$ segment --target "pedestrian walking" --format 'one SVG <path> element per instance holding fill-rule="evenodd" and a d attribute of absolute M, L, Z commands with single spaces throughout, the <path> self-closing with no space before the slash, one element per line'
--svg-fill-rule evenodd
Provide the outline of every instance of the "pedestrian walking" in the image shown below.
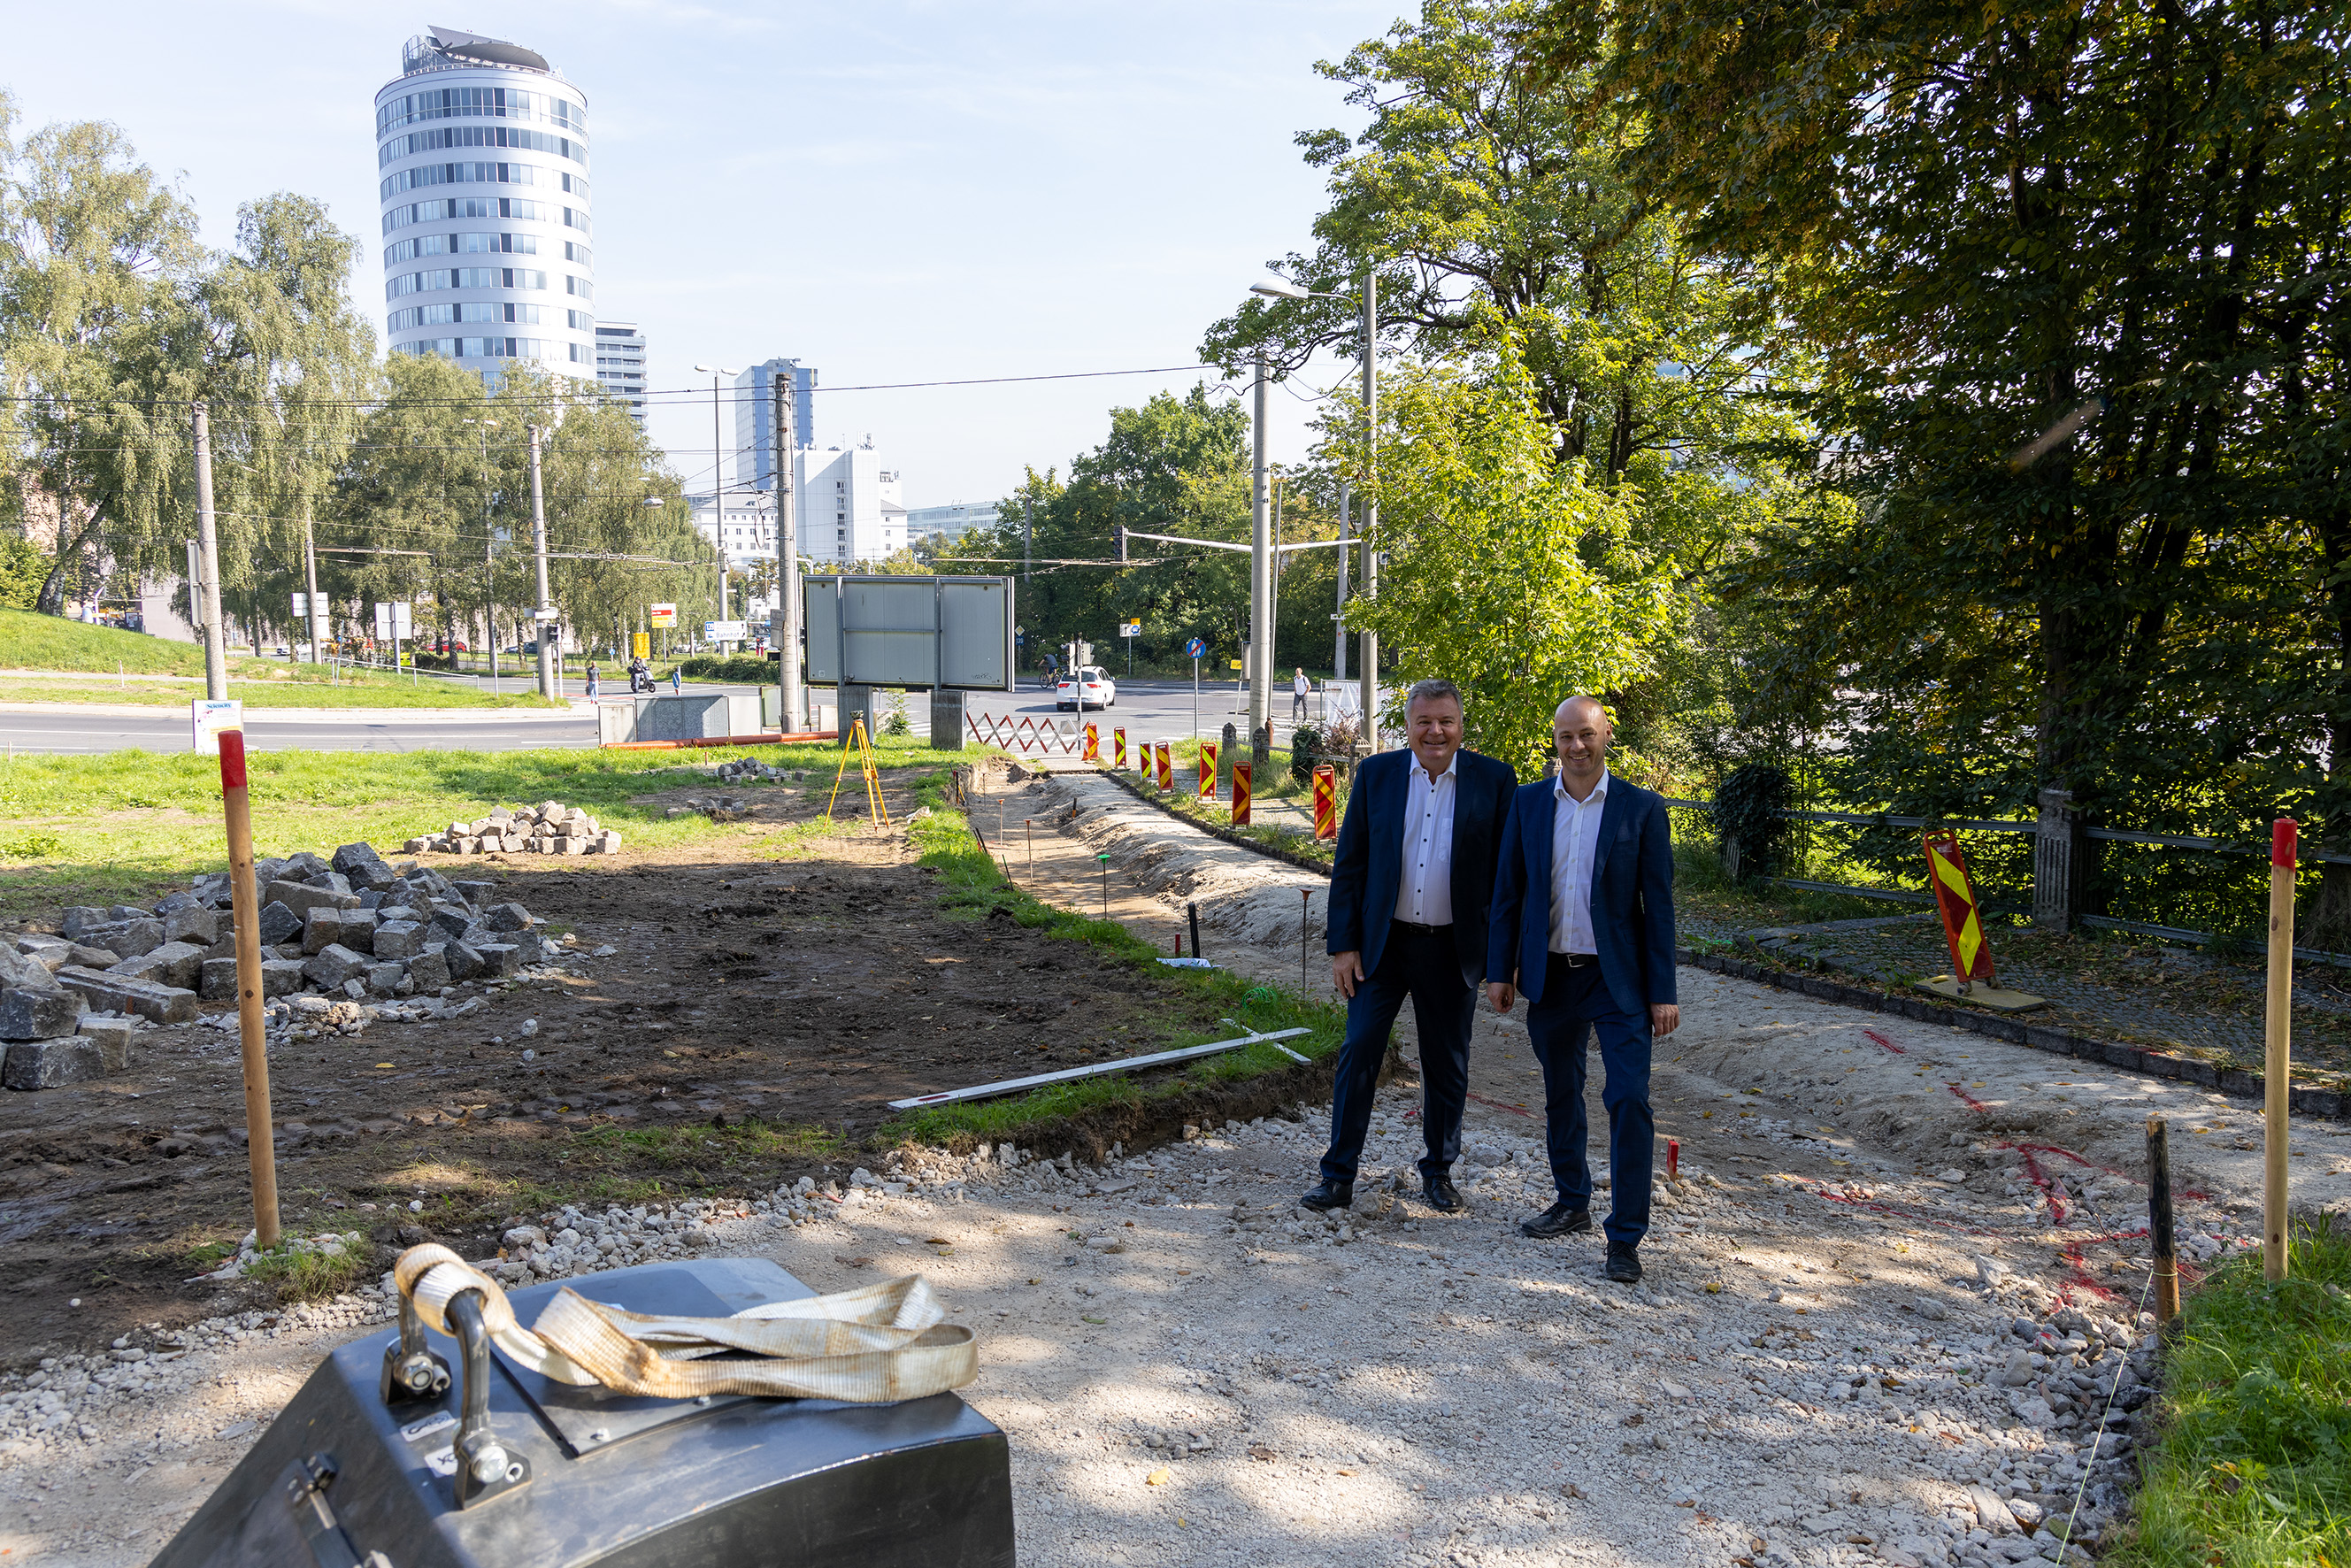
<path fill-rule="evenodd" d="M 674 695 L 682 694 L 682 665 L 673 666 L 671 676 L 671 681 Z"/>
<path fill-rule="evenodd" d="M 592 662 L 588 664 L 586 674 L 587 695 L 593 702 L 600 695 L 600 674 L 598 666 Z"/>
<path fill-rule="evenodd" d="M 1302 667 L 1294 666 L 1292 724 L 1302 722 L 1307 716 L 1308 700 L 1311 688 L 1311 682 L 1304 674 Z"/>

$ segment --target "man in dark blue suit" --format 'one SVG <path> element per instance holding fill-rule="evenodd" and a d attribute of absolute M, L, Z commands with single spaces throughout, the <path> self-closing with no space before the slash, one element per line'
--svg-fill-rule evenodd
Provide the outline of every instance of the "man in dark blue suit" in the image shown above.
<path fill-rule="evenodd" d="M 1442 1213 L 1462 1207 L 1448 1170 L 1458 1157 L 1478 983 L 1485 969 L 1489 908 L 1501 831 L 1516 779 L 1510 766 L 1462 748 L 1462 706 L 1458 688 L 1447 680 L 1417 682 L 1406 695 L 1407 751 L 1374 754 L 1360 764 L 1338 840 L 1326 921 L 1334 986 L 1349 1000 L 1348 1023 L 1335 1078 L 1332 1141 L 1321 1163 L 1321 1182 L 1300 1200 L 1318 1211 L 1349 1207 L 1393 1020 L 1408 995 L 1414 1002 L 1420 1046 L 1426 1155 L 1419 1164 L 1425 1198 Z"/>
<path fill-rule="evenodd" d="M 1491 908 L 1487 989 L 1497 1011 L 1508 1013 L 1519 992 L 1529 1001 L 1528 1029 L 1545 1079 L 1548 1151 L 1558 1198 L 1544 1213 L 1522 1223 L 1522 1232 L 1539 1238 L 1591 1230 L 1585 1092 L 1586 1037 L 1597 1033 L 1604 1071 L 1603 1099 L 1610 1126 L 1612 1209 L 1605 1223 L 1607 1279 L 1633 1284 L 1642 1276 L 1636 1249 L 1648 1228 L 1655 1130 L 1648 1094 L 1652 1041 L 1677 1029 L 1671 847 L 1667 813 L 1660 796 L 1610 776 L 1604 762 L 1613 725 L 1598 700 L 1578 695 L 1560 705 L 1553 720 L 1560 774 L 1516 790 L 1503 836 Z"/>

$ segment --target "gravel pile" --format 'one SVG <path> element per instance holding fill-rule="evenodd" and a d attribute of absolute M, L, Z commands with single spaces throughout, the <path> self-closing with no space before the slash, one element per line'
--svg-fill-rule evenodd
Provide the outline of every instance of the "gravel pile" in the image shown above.
<path fill-rule="evenodd" d="M 436 852 L 461 855 L 523 852 L 566 855 L 619 852 L 622 839 L 616 831 L 601 828 L 586 810 L 549 800 L 535 807 L 496 807 L 476 821 L 454 821 L 444 831 L 406 841 L 407 852 Z"/>

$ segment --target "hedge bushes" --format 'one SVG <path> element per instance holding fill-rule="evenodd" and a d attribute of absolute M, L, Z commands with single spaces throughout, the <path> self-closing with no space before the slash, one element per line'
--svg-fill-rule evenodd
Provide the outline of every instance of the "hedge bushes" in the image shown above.
<path fill-rule="evenodd" d="M 758 655 L 737 655 L 729 657 L 695 656 L 684 660 L 680 666 L 683 675 L 690 679 L 726 683 L 768 684 L 778 679 L 778 664 L 776 658 Z"/>

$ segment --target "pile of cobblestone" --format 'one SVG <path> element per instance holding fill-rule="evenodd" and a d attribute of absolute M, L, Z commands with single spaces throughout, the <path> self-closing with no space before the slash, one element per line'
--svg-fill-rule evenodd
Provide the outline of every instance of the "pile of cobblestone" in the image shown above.
<path fill-rule="evenodd" d="M 453 821 L 444 831 L 408 840 L 403 848 L 410 852 L 435 852 L 464 855 L 525 852 L 566 855 L 619 852 L 622 842 L 619 831 L 601 827 L 586 810 L 549 800 L 535 807 L 495 807 L 486 816 L 473 821 Z"/>
<path fill-rule="evenodd" d="M 412 861 L 394 867 L 366 843 L 352 843 L 324 858 L 308 852 L 256 862 L 263 997 L 281 1033 L 340 1008 L 357 1016 L 361 1003 L 418 998 L 402 1011 L 434 1012 L 458 982 L 501 980 L 571 956 L 572 948 L 536 933 L 537 921 L 519 902 L 496 902 L 493 882 L 455 882 Z M 0 1084 L 24 1090 L 56 1087 L 125 1070 L 135 1027 L 193 1022 L 200 1001 L 234 999 L 238 985 L 228 873 L 199 875 L 189 891 L 171 894 L 154 906 L 68 907 L 57 929 L 24 928 L 0 952 Z"/>

